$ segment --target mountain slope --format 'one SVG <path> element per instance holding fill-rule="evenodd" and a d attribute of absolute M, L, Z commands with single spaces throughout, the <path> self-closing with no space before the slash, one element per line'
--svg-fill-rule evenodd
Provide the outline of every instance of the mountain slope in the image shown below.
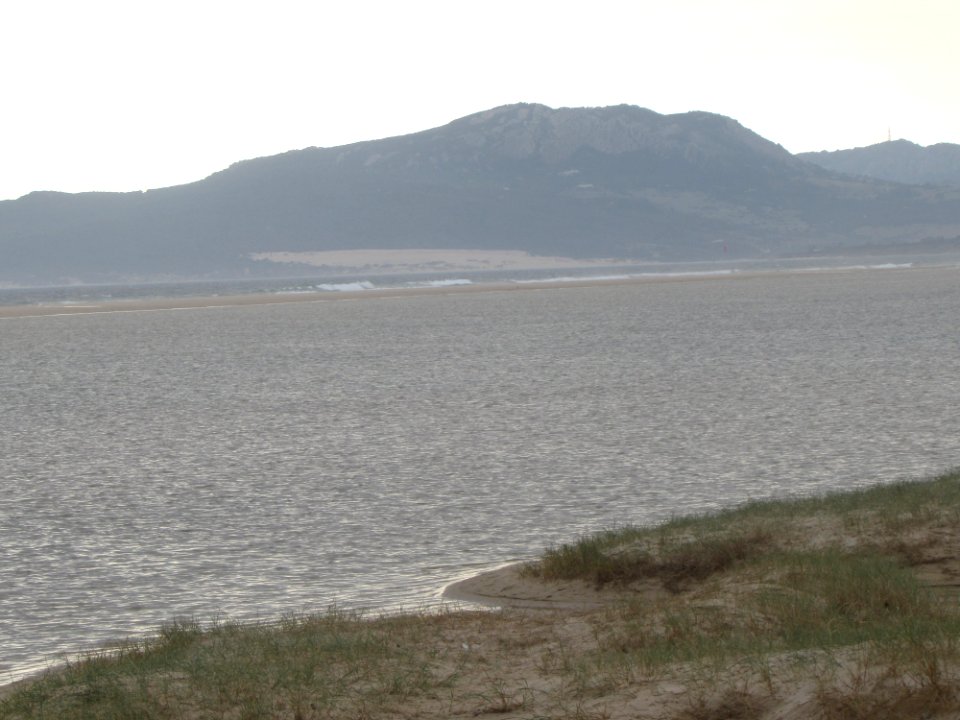
<path fill-rule="evenodd" d="M 944 143 L 924 147 L 905 140 L 897 140 L 865 147 L 846 150 L 805 153 L 796 156 L 832 171 L 859 177 L 865 177 L 901 183 L 922 185 L 926 184 L 960 187 L 960 145 Z"/>
<path fill-rule="evenodd" d="M 700 112 L 666 116 L 633 106 L 557 110 L 526 104 L 491 109 L 421 133 L 333 148 L 313 148 L 242 162 L 196 183 L 142 193 L 34 194 L 0 204 L 0 281 L 106 280 L 168 276 L 231 275 L 264 269 L 249 259 L 250 253 L 378 248 L 451 248 L 524 250 L 534 254 L 587 258 L 674 259 L 683 260 L 767 256 L 875 242 L 895 242 L 960 235 L 960 192 L 910 187 L 835 175 L 800 159 L 726 117 Z"/>

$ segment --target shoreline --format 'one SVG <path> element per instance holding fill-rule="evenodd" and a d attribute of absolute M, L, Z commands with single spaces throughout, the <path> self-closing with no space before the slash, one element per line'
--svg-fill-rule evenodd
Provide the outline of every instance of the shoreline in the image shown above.
<path fill-rule="evenodd" d="M 454 580 L 442 586 L 435 597 L 455 611 L 468 610 L 457 605 L 463 603 L 491 610 L 497 609 L 559 611 L 589 611 L 603 609 L 629 598 L 639 596 L 636 589 L 619 592 L 599 588 L 584 581 L 550 581 L 522 576 L 521 570 L 530 561 L 511 561 L 487 570 Z M 6 672 L 13 678 L 5 682 L 0 675 L 0 699 L 19 687 L 30 683 L 48 673 L 57 671 L 76 659 L 109 650 L 109 645 L 76 652 L 69 657 L 49 661 L 44 667 L 20 672 L 13 670 Z"/>
<path fill-rule="evenodd" d="M 635 589 L 618 592 L 599 588 L 584 581 L 550 581 L 523 577 L 521 571 L 528 561 L 512 561 L 493 568 L 444 584 L 436 596 L 454 612 L 470 612 L 469 608 L 460 607 L 458 603 L 476 606 L 487 610 L 556 611 L 588 612 L 609 607 L 628 598 L 639 596 Z M 69 656 L 49 661 L 44 667 L 20 672 L 8 671 L 12 679 L 5 681 L 0 676 L 0 699 L 48 674 L 57 672 L 76 660 L 110 650 L 109 645 L 76 652 Z"/>
<path fill-rule="evenodd" d="M 640 598 L 653 601 L 663 595 L 653 584 L 620 589 L 602 588 L 584 580 L 548 580 L 524 575 L 523 568 L 529 563 L 521 561 L 509 563 L 451 583 L 443 588 L 441 596 L 445 600 L 460 601 L 489 608 L 536 610 L 590 611 L 602 609 L 633 598 Z"/>
<path fill-rule="evenodd" d="M 0 305 L 0 319 L 5 319 L 122 313 L 219 309 L 234 307 L 412 298 L 414 297 L 572 289 L 596 287 L 716 281 L 744 281 L 762 278 L 807 275 L 844 274 L 867 271 L 911 271 L 943 269 L 937 266 L 912 266 L 878 267 L 859 266 L 717 271 L 683 273 L 630 275 L 606 277 L 563 278 L 522 282 L 511 281 L 479 282 L 466 284 L 416 287 L 376 288 L 363 290 L 260 293 L 105 300 L 80 304 L 50 303 L 27 305 Z"/>
<path fill-rule="evenodd" d="M 960 658 L 954 641 L 960 622 L 955 600 L 960 589 L 960 538 L 954 518 L 960 497 L 960 469 L 936 477 L 801 498 L 774 499 L 609 535 L 583 537 L 577 544 L 612 541 L 600 555 L 549 551 L 539 559 L 540 575 L 521 572 L 528 562 L 512 562 L 448 584 L 443 598 L 496 601 L 502 613 L 465 608 L 377 617 L 335 613 L 265 626 L 203 628 L 188 621 L 154 642 L 93 663 L 55 666 L 0 686 L 0 708 L 10 719 L 54 715 L 76 719 L 132 707 L 158 711 L 157 717 L 220 717 L 246 710 L 249 717 L 368 717 L 370 707 L 383 719 L 487 716 L 630 720 L 637 717 L 805 720 L 811 717 L 848 717 L 850 708 L 860 708 L 856 717 L 904 717 L 955 718 L 960 710 Z M 600 580 L 603 557 L 624 559 L 616 579 Z M 552 564 L 563 556 L 584 561 L 578 568 Z M 297 701 L 317 713 L 299 713 Z"/>

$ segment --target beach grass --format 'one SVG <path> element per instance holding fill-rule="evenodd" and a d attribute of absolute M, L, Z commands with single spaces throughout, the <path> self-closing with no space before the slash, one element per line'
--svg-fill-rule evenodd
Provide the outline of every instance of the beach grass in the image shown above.
<path fill-rule="evenodd" d="M 164 718 L 169 717 L 339 717 L 402 702 L 408 697 L 442 687 L 444 678 L 435 674 L 431 646 L 421 643 L 423 627 L 441 622 L 437 616 L 410 614 L 366 620 L 362 614 L 333 609 L 322 614 L 285 618 L 278 623 L 245 624 L 213 622 L 205 627 L 193 619 L 165 625 L 155 638 L 133 641 L 72 663 L 33 682 L 0 704 L 2 717 Z"/>
<path fill-rule="evenodd" d="M 255 624 L 186 620 L 165 625 L 154 638 L 135 640 L 74 661 L 10 690 L 0 700 L 0 718 L 291 718 L 427 718 L 484 716 L 569 719 L 647 717 L 682 718 L 843 718 L 958 717 L 960 711 L 960 471 L 920 482 L 899 483 L 813 498 L 753 502 L 709 515 L 677 518 L 653 528 L 630 527 L 601 532 L 549 550 L 521 572 L 529 582 L 577 579 L 615 592 L 617 601 L 593 611 L 474 611 L 443 609 L 376 617 L 340 610 Z"/>
<path fill-rule="evenodd" d="M 709 514 L 678 517 L 655 527 L 628 526 L 590 534 L 575 541 L 547 549 L 541 558 L 526 565 L 526 575 L 548 579 L 584 579 L 603 585 L 657 577 L 673 590 L 679 590 L 686 579 L 699 581 L 744 562 L 779 551 L 818 543 L 827 548 L 841 541 L 886 555 L 916 556 L 929 539 L 922 531 L 934 524 L 943 528 L 960 522 L 960 473 L 948 473 L 929 480 L 896 483 L 805 498 L 757 501 Z"/>

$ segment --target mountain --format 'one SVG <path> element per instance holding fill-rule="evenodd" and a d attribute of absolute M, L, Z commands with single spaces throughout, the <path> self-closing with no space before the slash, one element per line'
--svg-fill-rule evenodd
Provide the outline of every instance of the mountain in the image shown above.
<path fill-rule="evenodd" d="M 330 250 L 420 248 L 520 250 L 536 255 L 647 260 L 703 260 L 744 257 L 768 257 L 857 246 L 960 236 L 960 190 L 915 187 L 837 175 L 795 156 L 729 118 L 704 112 L 664 115 L 634 106 L 552 109 L 541 105 L 517 104 L 485 111 L 415 134 L 331 148 L 312 148 L 241 162 L 192 184 L 135 193 L 32 193 L 17 200 L 0 202 L 0 282 L 61 282 L 229 276 L 264 272 L 304 273 L 309 268 L 253 261 L 252 254 Z"/>
<path fill-rule="evenodd" d="M 796 156 L 831 171 L 864 178 L 872 178 L 906 184 L 951 186 L 960 187 L 960 145 L 944 143 L 924 147 L 902 139 L 865 147 L 845 150 L 803 153 Z"/>

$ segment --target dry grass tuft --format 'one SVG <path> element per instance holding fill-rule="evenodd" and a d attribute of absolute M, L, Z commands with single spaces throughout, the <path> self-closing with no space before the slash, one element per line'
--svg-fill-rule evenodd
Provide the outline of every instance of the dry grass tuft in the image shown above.
<path fill-rule="evenodd" d="M 681 710 L 679 714 L 675 716 L 676 720 L 756 720 L 762 717 L 769 704 L 767 700 L 758 697 L 746 691 L 730 689 L 716 697 L 696 696 L 687 707 Z"/>
<path fill-rule="evenodd" d="M 955 677 L 947 677 L 939 663 L 933 658 L 922 674 L 902 673 L 900 668 L 892 666 L 879 675 L 871 672 L 869 668 L 860 668 L 841 682 L 826 683 L 819 689 L 817 697 L 824 720 L 900 720 L 907 718 L 957 717 L 960 712 L 960 680 Z"/>
<path fill-rule="evenodd" d="M 727 571 L 740 562 L 758 557 L 771 550 L 771 534 L 765 529 L 753 528 L 746 532 L 736 532 L 727 536 L 704 537 L 680 542 L 673 546 L 652 550 L 642 544 L 614 544 L 615 534 L 604 534 L 583 538 L 578 542 L 548 549 L 537 564 L 528 566 L 527 573 L 547 579 L 566 579 L 583 578 L 602 586 L 609 584 L 623 585 L 642 580 L 657 580 L 671 593 L 678 593 L 691 584 L 700 582 L 715 574 Z"/>

